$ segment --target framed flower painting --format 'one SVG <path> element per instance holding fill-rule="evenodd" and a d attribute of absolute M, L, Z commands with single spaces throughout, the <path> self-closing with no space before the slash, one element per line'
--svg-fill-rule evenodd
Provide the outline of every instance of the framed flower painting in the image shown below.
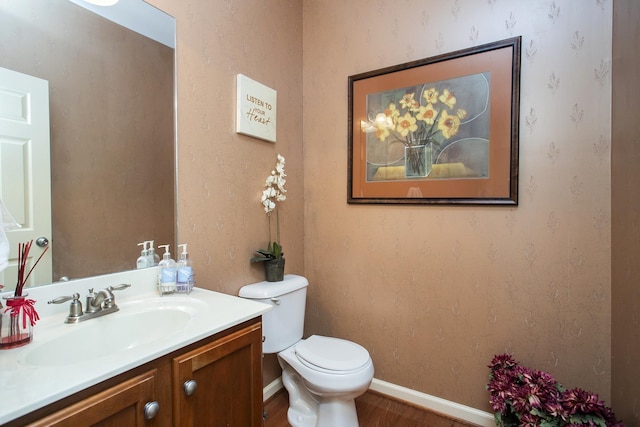
<path fill-rule="evenodd" d="M 463 204 L 518 205 L 518 140 L 521 37 L 518 37 L 356 75 L 349 77 L 348 203 L 391 204 Z"/>

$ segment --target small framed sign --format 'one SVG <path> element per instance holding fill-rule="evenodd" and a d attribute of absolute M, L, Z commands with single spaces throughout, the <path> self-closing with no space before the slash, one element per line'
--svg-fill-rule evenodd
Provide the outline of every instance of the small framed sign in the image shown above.
<path fill-rule="evenodd" d="M 276 90 L 270 88 L 241 74 L 237 74 L 237 100 L 236 123 L 236 132 L 271 142 L 276 142 L 276 127 L 277 95 Z"/>

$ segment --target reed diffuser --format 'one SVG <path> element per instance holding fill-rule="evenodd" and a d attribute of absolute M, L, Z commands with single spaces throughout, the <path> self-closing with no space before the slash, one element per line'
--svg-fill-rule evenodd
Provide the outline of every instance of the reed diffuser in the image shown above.
<path fill-rule="evenodd" d="M 34 240 L 27 243 L 19 243 L 18 252 L 18 276 L 15 291 L 13 296 L 4 296 L 6 306 L 0 318 L 0 349 L 9 349 L 25 345 L 31 342 L 33 337 L 32 328 L 39 319 L 38 313 L 35 309 L 35 300 L 27 298 L 28 294 L 23 293 L 23 289 L 33 270 L 49 248 L 47 246 L 27 273 L 27 265 L 29 257 L 29 253 Z"/>

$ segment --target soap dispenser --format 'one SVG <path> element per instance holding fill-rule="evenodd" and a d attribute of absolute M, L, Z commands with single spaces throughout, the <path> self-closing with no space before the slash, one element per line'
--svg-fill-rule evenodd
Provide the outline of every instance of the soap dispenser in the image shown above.
<path fill-rule="evenodd" d="M 150 266 L 155 266 L 159 265 L 160 258 L 158 254 L 155 252 L 154 245 L 154 240 L 153 240 L 145 242 L 149 244 L 148 252 Z"/>
<path fill-rule="evenodd" d="M 137 258 L 136 268 L 139 269 L 145 268 L 149 267 L 148 262 L 148 257 L 147 242 L 137 243 L 138 246 L 142 246 L 141 256 Z"/>
<path fill-rule="evenodd" d="M 171 257 L 169 250 L 169 245 L 159 245 L 158 248 L 165 248 L 165 253 L 163 254 L 163 258 L 158 264 L 161 269 L 160 272 L 159 279 L 160 293 L 166 293 L 175 292 L 176 288 L 176 263 Z"/>
<path fill-rule="evenodd" d="M 177 262 L 177 291 L 189 293 L 192 289 L 194 284 L 194 275 L 191 261 L 188 257 L 187 244 L 181 244 L 177 246 L 182 249 L 180 256 L 180 258 Z"/>

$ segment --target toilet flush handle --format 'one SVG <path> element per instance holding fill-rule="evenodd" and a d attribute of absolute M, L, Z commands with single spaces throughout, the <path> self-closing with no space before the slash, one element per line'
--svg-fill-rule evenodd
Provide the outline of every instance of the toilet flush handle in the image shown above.
<path fill-rule="evenodd" d="M 273 297 L 275 298 L 271 298 L 271 300 L 275 305 L 279 305 L 280 303 L 280 299 L 278 298 Z"/>

